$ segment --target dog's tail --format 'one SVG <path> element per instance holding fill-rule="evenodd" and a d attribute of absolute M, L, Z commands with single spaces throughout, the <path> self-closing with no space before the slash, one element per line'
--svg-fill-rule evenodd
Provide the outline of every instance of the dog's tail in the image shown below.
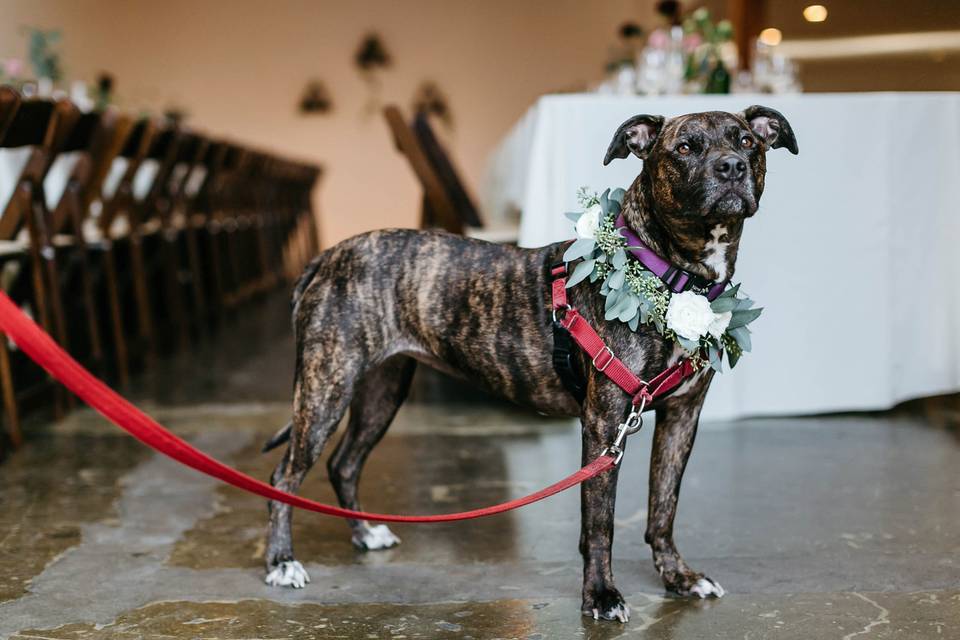
<path fill-rule="evenodd" d="M 292 421 L 290 421 L 267 441 L 262 448 L 261 452 L 265 453 L 287 442 L 290 438 L 292 427 Z"/>

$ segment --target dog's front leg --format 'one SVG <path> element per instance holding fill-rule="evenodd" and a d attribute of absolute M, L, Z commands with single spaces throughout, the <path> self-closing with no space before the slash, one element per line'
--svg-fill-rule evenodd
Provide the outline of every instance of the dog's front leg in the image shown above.
<path fill-rule="evenodd" d="M 614 529 L 614 514 L 618 468 L 608 471 L 581 484 L 581 506 L 582 516 L 579 548 L 584 562 L 583 576 L 582 609 L 583 614 L 598 619 L 628 621 L 629 609 L 622 596 L 615 586 L 612 569 L 612 548 Z M 622 417 L 625 400 L 603 402 L 592 393 L 586 399 L 582 430 L 582 459 L 584 464 L 597 458 L 612 441 Z"/>
<path fill-rule="evenodd" d="M 689 568 L 677 550 L 673 538 L 673 525 L 676 512 L 681 480 L 695 439 L 700 411 L 709 383 L 707 378 L 696 389 L 670 399 L 658 410 L 651 454 L 648 519 L 645 541 L 652 546 L 654 563 L 668 591 L 686 596 L 695 595 L 704 598 L 709 596 L 722 597 L 725 591 L 717 582 Z"/>

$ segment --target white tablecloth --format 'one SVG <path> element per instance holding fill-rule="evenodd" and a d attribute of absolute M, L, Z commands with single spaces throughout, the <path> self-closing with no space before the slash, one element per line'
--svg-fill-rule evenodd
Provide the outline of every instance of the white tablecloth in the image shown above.
<path fill-rule="evenodd" d="M 492 155 L 483 200 L 491 216 L 516 208 L 522 211 L 520 245 L 532 247 L 572 237 L 572 227 L 562 212 L 576 210 L 577 188 L 628 187 L 642 166 L 633 156 L 602 167 L 602 157 L 618 124 L 638 113 L 673 115 L 706 110 L 737 111 L 753 103 L 778 108 L 791 122 L 801 151 L 797 157 L 783 149 L 769 152 L 766 185 L 758 214 L 746 223 L 735 279 L 766 311 L 752 326 L 754 352 L 745 356 L 734 371 L 716 377 L 702 416 L 707 419 L 887 408 L 907 398 L 960 391 L 960 93 L 865 93 L 782 96 L 702 96 L 653 98 L 588 95 L 546 96 L 531 108 Z"/>

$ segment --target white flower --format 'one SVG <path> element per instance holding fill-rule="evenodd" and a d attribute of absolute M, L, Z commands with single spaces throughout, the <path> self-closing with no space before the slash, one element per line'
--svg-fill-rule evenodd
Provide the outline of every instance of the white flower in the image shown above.
<path fill-rule="evenodd" d="M 582 216 L 577 221 L 575 226 L 577 235 L 582 238 L 594 239 L 603 213 L 601 206 L 598 204 L 594 204 L 586 210 Z"/>
<path fill-rule="evenodd" d="M 672 294 L 665 316 L 667 326 L 679 336 L 692 341 L 697 341 L 706 333 L 715 319 L 716 314 L 711 310 L 710 303 L 707 298 L 691 291 Z"/>
<path fill-rule="evenodd" d="M 726 330 L 732 318 L 732 312 L 730 311 L 725 312 L 714 315 L 714 319 L 708 328 L 708 333 L 718 339 L 722 337 Z"/>

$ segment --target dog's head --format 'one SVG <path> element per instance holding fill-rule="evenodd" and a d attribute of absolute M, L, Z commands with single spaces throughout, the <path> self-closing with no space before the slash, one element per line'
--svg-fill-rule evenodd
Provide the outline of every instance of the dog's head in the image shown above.
<path fill-rule="evenodd" d="M 660 215 L 678 222 L 693 222 L 690 218 L 720 222 L 752 216 L 756 211 L 764 187 L 765 154 L 768 149 L 785 147 L 794 154 L 798 153 L 797 143 L 790 124 L 778 111 L 762 106 L 751 106 L 739 114 L 720 112 L 696 113 L 668 119 L 661 116 L 637 115 L 624 122 L 617 130 L 604 158 L 604 166 L 616 158 L 625 158 L 631 153 L 644 160 L 640 183 L 648 203 Z"/>

